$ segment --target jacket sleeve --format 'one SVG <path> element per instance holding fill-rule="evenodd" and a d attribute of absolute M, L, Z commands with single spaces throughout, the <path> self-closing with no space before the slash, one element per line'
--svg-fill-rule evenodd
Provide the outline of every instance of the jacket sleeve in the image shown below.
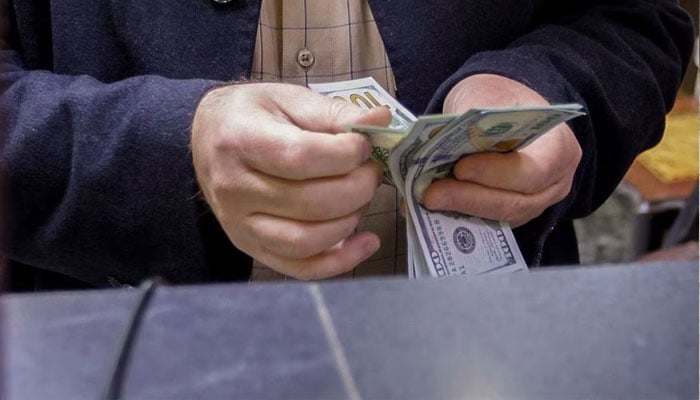
<path fill-rule="evenodd" d="M 29 265 L 62 273 L 99 286 L 106 286 L 108 275 L 124 283 L 136 283 L 147 276 L 158 275 L 175 282 L 200 281 L 207 278 L 210 257 L 222 257 L 224 253 L 214 255 L 209 247 L 218 245 L 229 256 L 242 260 L 246 258 L 235 250 L 198 198 L 189 148 L 190 126 L 193 112 L 203 93 L 218 82 L 201 80 L 176 80 L 153 76 L 141 76 L 107 84 L 86 76 L 66 76 L 38 70 L 24 70 L 15 52 L 3 51 L 1 112 L 3 116 L 5 136 L 2 151 L 2 167 L 5 173 L 7 250 L 11 259 Z M 233 270 L 235 259 L 222 260 Z"/>
<path fill-rule="evenodd" d="M 547 210 L 543 216 L 550 229 L 559 221 L 585 216 L 602 204 L 619 183 L 637 154 L 658 142 L 663 132 L 666 114 L 672 106 L 692 49 L 693 33 L 692 20 L 676 1 L 662 0 L 619 0 L 615 1 L 553 1 L 544 3 L 537 28 L 511 43 L 505 48 L 475 54 L 440 88 L 429 107 L 433 112 L 441 110 L 443 99 L 451 87 L 465 77 L 476 73 L 494 73 L 516 80 L 532 88 L 552 103 L 578 102 L 584 105 L 588 116 L 575 118 L 569 123 L 583 150 L 583 157 L 576 173 L 572 190 L 566 199 Z"/>

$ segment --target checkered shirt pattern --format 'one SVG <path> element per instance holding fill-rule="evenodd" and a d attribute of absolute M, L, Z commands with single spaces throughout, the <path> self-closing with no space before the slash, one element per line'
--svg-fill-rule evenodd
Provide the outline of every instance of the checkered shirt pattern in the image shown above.
<path fill-rule="evenodd" d="M 263 0 L 251 73 L 252 80 L 285 82 L 303 85 L 362 78 L 371 76 L 391 94 L 395 94 L 395 81 L 383 43 L 367 0 Z M 340 277 L 355 277 L 377 275 L 406 274 L 405 222 L 398 211 L 399 197 L 395 189 L 383 184 L 378 190 L 367 212 L 358 225 L 358 230 L 376 232 L 380 238 L 382 244 L 379 251 L 352 271 Z M 287 279 L 288 278 L 255 261 L 251 280 L 257 281 Z"/>

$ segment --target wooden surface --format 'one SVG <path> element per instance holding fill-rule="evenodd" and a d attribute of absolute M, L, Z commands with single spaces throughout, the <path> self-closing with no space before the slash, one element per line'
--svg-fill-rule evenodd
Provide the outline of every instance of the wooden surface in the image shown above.
<path fill-rule="evenodd" d="M 658 203 L 685 199 L 690 195 L 697 180 L 686 180 L 670 183 L 664 183 L 660 181 L 644 167 L 639 163 L 635 161 L 624 178 L 624 181 L 634 188 L 639 193 L 641 200 L 650 203 Z"/>

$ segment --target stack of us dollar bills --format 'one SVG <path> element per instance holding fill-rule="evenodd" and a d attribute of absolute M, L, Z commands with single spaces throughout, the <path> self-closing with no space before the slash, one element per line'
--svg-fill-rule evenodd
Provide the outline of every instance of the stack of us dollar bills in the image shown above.
<path fill-rule="evenodd" d="M 465 155 L 481 152 L 504 152 L 513 151 L 525 146 L 560 123 L 583 114 L 580 104 L 472 109 L 462 114 L 421 116 L 417 118 L 389 94 L 372 77 L 356 80 L 308 85 L 313 91 L 350 102 L 364 108 L 387 106 L 392 113 L 392 121 L 389 127 L 369 126 L 351 126 L 349 130 L 365 134 L 373 146 L 372 157 L 384 166 L 386 183 L 394 185 L 405 202 L 406 209 L 408 274 L 410 278 L 475 275 L 493 272 L 510 272 L 528 269 L 509 224 L 457 213 L 429 211 L 419 203 L 424 190 L 435 180 L 449 176 L 455 163 Z"/>

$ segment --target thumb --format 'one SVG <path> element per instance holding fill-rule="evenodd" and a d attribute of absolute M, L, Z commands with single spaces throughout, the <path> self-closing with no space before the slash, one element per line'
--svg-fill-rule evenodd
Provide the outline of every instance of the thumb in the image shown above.
<path fill-rule="evenodd" d="M 340 132 L 347 131 L 349 125 L 361 125 L 388 126 L 391 122 L 392 118 L 391 111 L 386 107 L 380 106 L 369 109 L 364 109 L 351 103 L 343 102 L 342 107 L 338 106 L 335 110 L 331 110 L 331 116 L 333 123 L 333 132 Z"/>
<path fill-rule="evenodd" d="M 347 132 L 350 125 L 363 125 L 386 126 L 391 122 L 391 113 L 387 107 L 380 106 L 368 109 L 363 108 L 354 104 L 341 99 L 328 99 L 331 101 L 323 111 L 316 114 L 318 125 L 323 127 L 325 132 L 336 133 Z"/>
<path fill-rule="evenodd" d="M 370 125 L 387 126 L 391 121 L 391 113 L 387 107 L 380 106 L 369 109 L 363 108 L 339 98 L 331 98 L 315 93 L 309 93 L 306 97 L 306 101 L 292 108 L 293 119 L 295 123 L 303 129 L 318 132 L 338 133 L 347 132 L 350 125 Z"/>

